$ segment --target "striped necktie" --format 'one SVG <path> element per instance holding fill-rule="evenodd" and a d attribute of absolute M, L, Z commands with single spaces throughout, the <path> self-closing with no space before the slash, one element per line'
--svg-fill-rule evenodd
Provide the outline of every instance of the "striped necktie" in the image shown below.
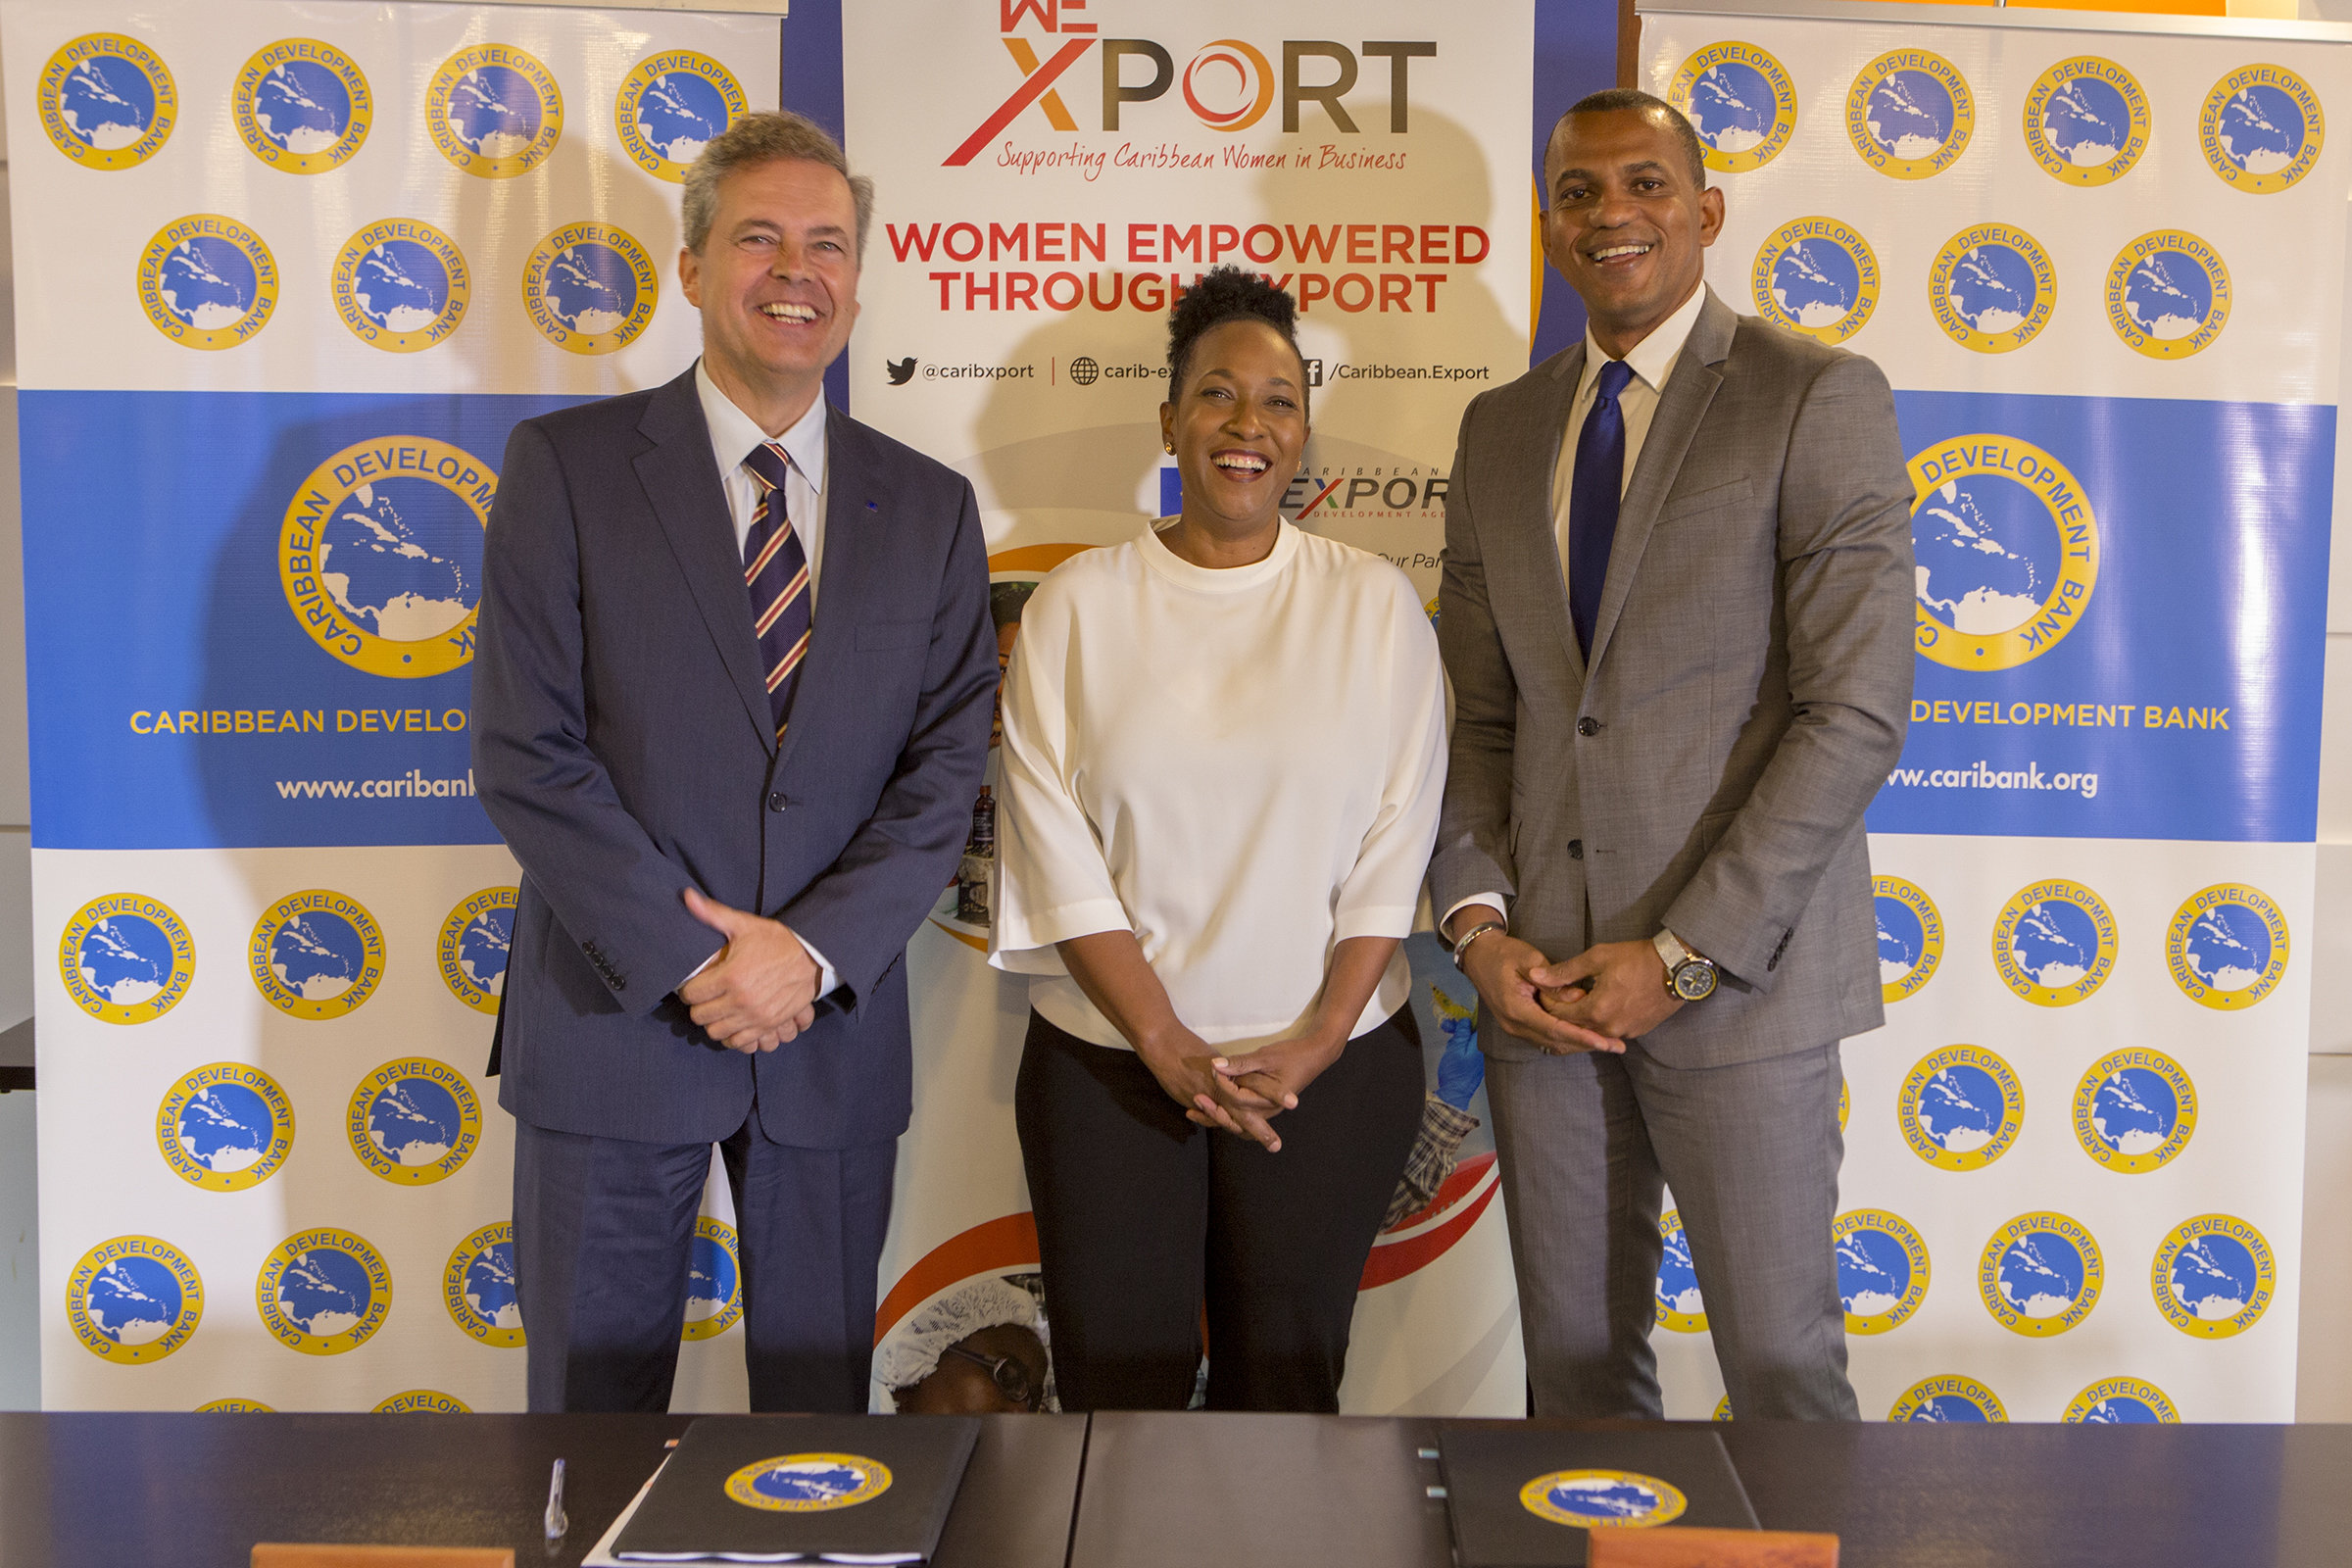
<path fill-rule="evenodd" d="M 787 514 L 783 487 L 791 461 L 781 444 L 770 440 L 755 448 L 743 462 L 762 492 L 746 539 L 744 572 L 778 742 L 782 740 L 797 677 L 810 641 L 812 621 L 808 556 Z"/>

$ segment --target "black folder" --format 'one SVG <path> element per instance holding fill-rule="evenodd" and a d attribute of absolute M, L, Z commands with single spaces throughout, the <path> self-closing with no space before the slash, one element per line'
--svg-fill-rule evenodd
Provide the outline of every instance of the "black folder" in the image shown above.
<path fill-rule="evenodd" d="M 689 1429 L 611 1550 L 623 1562 L 827 1562 L 880 1564 L 926 1563 L 934 1552 L 979 1433 L 979 1420 L 963 1416 L 721 1416 L 699 1419 Z"/>
<path fill-rule="evenodd" d="M 1462 1568 L 1583 1568 L 1592 1529 L 1704 1527 L 1757 1529 L 1759 1523 L 1718 1434 L 1702 1428 L 1628 1428 L 1621 1430 L 1559 1430 L 1522 1423 L 1448 1423 L 1441 1427 L 1439 1447 L 1457 1560 Z"/>

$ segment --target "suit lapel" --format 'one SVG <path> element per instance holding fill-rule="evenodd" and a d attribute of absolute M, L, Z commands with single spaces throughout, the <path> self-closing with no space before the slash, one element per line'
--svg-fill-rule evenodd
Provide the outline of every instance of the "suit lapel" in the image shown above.
<path fill-rule="evenodd" d="M 887 567 L 886 506 L 863 428 L 836 408 L 828 407 L 826 419 L 825 522 L 811 635 L 780 754 L 780 765 L 789 762 L 809 725 L 800 721 L 838 692 L 839 672 L 851 667 L 857 631 L 880 571 Z"/>
<path fill-rule="evenodd" d="M 637 474 L 749 717 L 766 748 L 773 750 L 772 721 L 741 562 L 735 547 L 732 520 L 718 475 L 692 369 L 656 392 L 638 428 L 654 444 L 633 460 Z"/>
<path fill-rule="evenodd" d="M 1512 558 L 1492 564 L 1519 573 L 1529 582 L 1571 669 L 1581 682 L 1585 662 L 1575 636 L 1557 536 L 1557 521 L 1552 500 L 1556 466 L 1585 362 L 1585 349 L 1581 340 L 1556 359 L 1535 429 L 1528 434 L 1544 461 L 1509 466 L 1514 490 L 1506 495 L 1498 515 L 1526 519 L 1526 525 L 1513 531 L 1508 543 Z"/>

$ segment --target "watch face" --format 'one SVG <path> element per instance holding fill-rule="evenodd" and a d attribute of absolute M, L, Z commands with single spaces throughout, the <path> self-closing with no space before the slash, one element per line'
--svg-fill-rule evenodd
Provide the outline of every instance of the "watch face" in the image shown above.
<path fill-rule="evenodd" d="M 1672 977 L 1675 994 L 1686 1002 L 1703 1000 L 1715 989 L 1717 975 L 1712 965 L 1700 960 L 1690 960 L 1677 966 Z"/>

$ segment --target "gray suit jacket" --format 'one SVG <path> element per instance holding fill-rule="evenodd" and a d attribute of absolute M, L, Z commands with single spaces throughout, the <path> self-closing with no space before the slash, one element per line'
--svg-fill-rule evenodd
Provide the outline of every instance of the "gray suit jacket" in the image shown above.
<path fill-rule="evenodd" d="M 1596 942 L 1649 938 L 1662 924 L 1718 964 L 1724 981 L 1714 998 L 1686 1006 L 1642 1042 L 1663 1063 L 1695 1067 L 1761 1059 L 1865 1032 L 1884 1021 L 1863 811 L 1901 751 L 1912 684 L 1913 570 L 1908 486 L 1889 389 L 1872 362 L 1733 313 L 1710 293 L 1669 378 L 1624 498 L 1588 665 L 1572 630 L 1551 505 L 1553 469 L 1585 360 L 1582 343 L 1474 401 L 1464 415 L 1448 497 L 1438 635 L 1457 701 L 1445 810 L 1430 879 L 1436 907 L 1493 889 L 1513 895 L 1512 931 L 1560 960 Z M 1489 1054 L 1524 1058 L 1536 1050 L 1491 1027 L 1480 1033 Z"/>

